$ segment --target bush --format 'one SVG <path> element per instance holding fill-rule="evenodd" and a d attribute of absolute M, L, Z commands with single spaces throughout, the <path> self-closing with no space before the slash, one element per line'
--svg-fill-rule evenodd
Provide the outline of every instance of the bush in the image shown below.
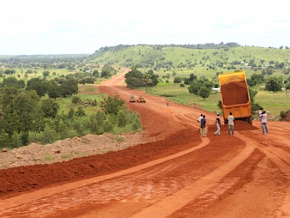
<path fill-rule="evenodd" d="M 281 111 L 280 114 L 280 118 L 282 119 L 286 117 L 286 111 Z"/>
<path fill-rule="evenodd" d="M 65 139 L 69 137 L 69 129 L 67 125 L 63 122 L 60 122 L 59 127 L 60 127 L 59 130 L 60 139 Z"/>
<path fill-rule="evenodd" d="M 125 127 L 127 122 L 127 118 L 124 112 L 123 111 L 119 111 L 118 116 L 118 126 L 121 127 Z"/>
<path fill-rule="evenodd" d="M 185 84 L 181 83 L 180 82 L 180 87 L 185 87 Z"/>
<path fill-rule="evenodd" d="M 81 98 L 78 96 L 73 96 L 72 101 L 73 104 L 77 104 L 81 102 Z"/>
<path fill-rule="evenodd" d="M 56 131 L 52 129 L 47 125 L 45 126 L 47 127 L 45 127 L 41 141 L 44 144 L 51 143 L 53 142 L 58 138 L 57 135 Z"/>
<path fill-rule="evenodd" d="M 0 133 L 0 148 L 8 147 L 10 145 L 9 136 L 7 133 Z"/>
<path fill-rule="evenodd" d="M 78 107 L 78 109 L 75 114 L 80 117 L 83 116 L 85 116 L 86 115 L 82 107 Z"/>
<path fill-rule="evenodd" d="M 25 146 L 29 144 L 29 136 L 28 132 L 24 132 L 22 133 L 20 139 L 21 137 L 21 143 L 16 142 L 18 143 L 14 146 L 21 147 L 19 146 L 24 145 Z"/>
<path fill-rule="evenodd" d="M 110 123 L 107 119 L 104 124 L 104 132 L 111 132 L 112 131 L 114 127 L 112 123 Z"/>
<path fill-rule="evenodd" d="M 174 83 L 181 83 L 182 79 L 179 77 L 175 77 L 174 79 Z"/>
<path fill-rule="evenodd" d="M 135 119 L 132 125 L 132 129 L 135 131 L 137 131 L 141 126 L 139 119 Z"/>
<path fill-rule="evenodd" d="M 125 103 L 124 100 L 120 99 L 119 95 L 115 95 L 114 97 L 108 96 L 108 97 L 103 99 L 103 102 L 101 102 L 101 107 L 106 114 L 112 114 L 117 115 L 119 111 L 119 110 L 123 109 Z"/>
<path fill-rule="evenodd" d="M 10 147 L 17 148 L 22 146 L 21 134 L 15 133 L 14 133 L 11 138 L 10 144 L 12 146 Z"/>
<path fill-rule="evenodd" d="M 73 126 L 78 135 L 81 136 L 84 134 L 85 130 L 84 126 L 82 122 L 75 122 Z"/>
<path fill-rule="evenodd" d="M 217 105 L 219 109 L 222 109 L 222 102 L 223 101 L 219 100 Z"/>

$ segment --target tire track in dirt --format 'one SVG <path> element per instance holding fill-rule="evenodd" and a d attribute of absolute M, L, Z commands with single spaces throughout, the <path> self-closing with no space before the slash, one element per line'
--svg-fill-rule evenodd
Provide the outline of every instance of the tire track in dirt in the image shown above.
<path fill-rule="evenodd" d="M 271 146 L 265 147 L 266 146 L 261 146 L 261 141 L 256 141 L 254 137 L 250 139 L 249 137 L 245 137 L 245 135 L 238 134 L 239 138 L 244 140 L 248 144 L 252 144 L 250 145 L 254 146 L 266 155 L 266 157 L 270 159 L 273 163 L 277 165 L 282 172 L 287 176 L 289 182 L 290 178 L 290 154 L 285 152 L 283 150 L 270 145 Z M 288 186 L 283 204 L 280 209 L 278 216 L 283 216 L 290 217 L 290 186 Z"/>
<path fill-rule="evenodd" d="M 210 141 L 206 138 L 203 138 L 201 143 L 196 146 L 178 153 L 159 159 L 128 169 L 119 171 L 111 174 L 98 177 L 90 178 L 92 179 L 87 179 L 72 183 L 68 186 L 67 184 L 62 185 L 44 189 L 30 193 L 25 194 L 25 198 L 21 195 L 0 201 L 0 206 L 1 210 L 0 215 L 4 214 L 6 210 L 7 211 L 11 210 L 11 208 L 16 208 L 22 205 L 26 205 L 34 201 L 60 193 L 86 186 L 106 180 L 112 179 L 113 178 L 122 176 L 146 169 L 173 159 L 183 156 L 196 150 L 200 149 L 209 144 Z"/>
<path fill-rule="evenodd" d="M 144 172 L 140 172 L 136 175 L 130 175 L 130 178 L 126 176 L 121 179 L 121 181 L 110 181 L 115 186 L 119 187 L 119 182 L 128 184 L 126 187 L 121 188 L 122 192 L 128 188 L 130 188 L 132 197 L 129 196 L 124 198 L 119 197 L 118 191 L 104 191 L 102 196 L 111 196 L 110 192 L 115 194 L 111 202 L 94 202 L 98 199 L 95 199 L 93 204 L 89 208 L 84 205 L 76 209 L 76 211 L 84 211 L 85 215 L 76 217 L 128 217 L 133 214 L 167 196 L 173 194 L 177 191 L 191 184 L 214 170 L 230 160 L 238 154 L 239 154 L 244 147 L 244 143 L 237 139 L 236 138 L 228 137 L 227 141 L 234 141 L 236 145 L 230 146 L 227 144 L 223 146 L 219 144 L 220 137 L 216 137 L 216 140 L 210 142 L 210 145 L 204 147 L 189 154 L 173 160 L 164 163 L 149 169 Z M 101 190 L 103 186 L 98 186 L 97 190 Z M 106 184 L 105 187 L 111 187 L 110 185 Z M 153 217 L 159 216 L 157 214 Z M 131 205 L 131 207 L 126 206 Z"/>
<path fill-rule="evenodd" d="M 237 167 L 254 152 L 255 148 L 249 145 L 247 145 L 237 156 L 233 158 L 225 164 L 192 184 L 177 192 L 165 198 L 145 209 L 131 216 L 132 218 L 147 217 L 156 217 L 156 214 L 159 218 L 166 217 L 173 213 L 177 210 L 183 207 L 190 202 L 195 198 L 207 192 L 217 186 L 220 180 Z"/>

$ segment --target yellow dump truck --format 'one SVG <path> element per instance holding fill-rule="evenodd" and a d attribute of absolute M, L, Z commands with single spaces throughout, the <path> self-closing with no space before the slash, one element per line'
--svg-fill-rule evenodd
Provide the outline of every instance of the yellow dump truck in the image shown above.
<path fill-rule="evenodd" d="M 246 79 L 246 75 L 244 71 L 237 71 L 239 72 L 224 73 L 219 75 L 220 90 L 221 94 L 223 115 L 225 124 L 228 122 L 227 118 L 231 111 L 236 120 L 243 120 L 251 124 L 252 124 L 252 113 L 251 102 L 247 83 Z"/>

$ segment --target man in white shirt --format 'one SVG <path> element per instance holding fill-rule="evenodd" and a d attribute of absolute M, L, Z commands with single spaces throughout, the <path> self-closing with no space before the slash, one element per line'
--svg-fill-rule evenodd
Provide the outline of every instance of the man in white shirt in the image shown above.
<path fill-rule="evenodd" d="M 267 134 L 268 134 L 267 119 L 267 113 L 264 111 L 263 111 L 260 116 L 261 123 L 262 129 L 262 133 L 264 134 L 265 133 L 264 129 L 265 129 Z"/>
<path fill-rule="evenodd" d="M 197 117 L 197 122 L 201 123 L 202 118 L 203 120 L 203 115 L 202 113 L 198 119 Z M 202 128 L 200 126 L 200 133 L 202 136 Z"/>
<path fill-rule="evenodd" d="M 234 134 L 234 115 L 233 117 L 232 112 L 230 112 L 230 115 L 228 117 L 228 134 L 229 136 L 231 131 L 233 136 Z"/>

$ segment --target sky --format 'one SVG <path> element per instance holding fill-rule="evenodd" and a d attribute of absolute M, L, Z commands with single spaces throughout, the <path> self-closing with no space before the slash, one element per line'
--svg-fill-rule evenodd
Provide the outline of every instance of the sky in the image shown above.
<path fill-rule="evenodd" d="M 244 0 L 240 1 L 232 0 L 4 0 L 0 2 L 0 55 L 24 55 L 47 54 L 92 54 L 100 48 L 106 46 L 146 44 L 195 44 L 229 42 L 236 42 L 243 46 L 277 47 L 284 46 L 290 47 L 290 0 Z"/>

